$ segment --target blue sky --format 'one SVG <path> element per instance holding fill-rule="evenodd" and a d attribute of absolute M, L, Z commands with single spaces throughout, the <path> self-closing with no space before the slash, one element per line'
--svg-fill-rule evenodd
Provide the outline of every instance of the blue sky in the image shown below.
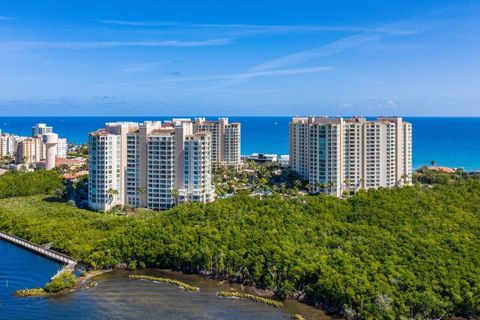
<path fill-rule="evenodd" d="M 0 0 L 0 108 L 2 115 L 305 115 L 433 115 L 480 116 L 480 1 L 267 1 L 47 1 Z"/>

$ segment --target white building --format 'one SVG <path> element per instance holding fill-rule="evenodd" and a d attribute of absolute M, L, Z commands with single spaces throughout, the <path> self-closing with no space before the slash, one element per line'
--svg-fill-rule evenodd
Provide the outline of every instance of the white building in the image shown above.
<path fill-rule="evenodd" d="M 41 138 L 45 135 L 50 134 L 48 133 L 53 133 L 53 128 L 52 126 L 48 126 L 44 123 L 38 123 L 32 127 L 32 137 L 36 137 Z M 56 147 L 56 156 L 62 158 L 66 158 L 67 156 L 68 146 L 67 139 L 63 138 L 59 138 L 58 143 Z M 46 155 L 46 150 L 44 145 L 43 147 L 43 151 L 42 152 L 41 159 L 45 159 Z"/>
<path fill-rule="evenodd" d="M 285 168 L 290 166 L 290 156 L 288 155 L 280 155 L 279 161 L 279 165 L 282 167 L 286 167 Z"/>
<path fill-rule="evenodd" d="M 44 134 L 51 133 L 53 132 L 53 128 L 52 126 L 48 126 L 44 123 L 37 123 L 36 125 L 32 127 L 32 137 L 34 137 L 43 136 Z"/>
<path fill-rule="evenodd" d="M 183 188 L 179 189 L 178 198 L 178 202 L 187 202 L 191 201 L 198 202 L 212 202 L 215 198 L 215 192 L 212 183 L 212 177 L 211 173 L 212 167 L 212 151 L 211 134 L 207 132 L 198 132 L 194 134 L 186 136 L 184 142 L 184 176 Z"/>
<path fill-rule="evenodd" d="M 189 201 L 208 202 L 213 201 L 215 196 L 211 183 L 211 134 L 206 132 L 193 133 L 193 122 L 183 119 L 175 119 L 175 121 L 163 123 L 157 122 L 132 123 L 128 122 L 107 123 L 105 128 L 90 134 L 89 143 L 90 148 L 89 181 L 89 204 L 92 209 L 105 211 L 116 205 L 123 205 L 127 204 L 136 207 L 144 207 L 157 210 L 162 210 L 170 208 L 178 202 Z M 98 147 L 98 140 L 102 137 L 110 145 Z M 97 169 L 108 159 L 108 167 Z M 110 154 L 115 154 L 115 158 L 110 160 Z M 115 173 L 115 180 L 111 175 Z"/>
<path fill-rule="evenodd" d="M 319 192 L 337 196 L 341 196 L 344 191 L 353 192 L 362 189 L 399 186 L 412 183 L 412 125 L 399 118 L 379 118 L 373 122 L 363 118 L 354 118 L 345 120 L 341 118 L 313 117 L 294 117 L 290 125 L 290 166 L 292 170 L 298 173 L 305 179 L 309 181 L 312 192 Z"/>
<path fill-rule="evenodd" d="M 60 158 L 67 158 L 68 147 L 68 143 L 66 138 L 59 138 L 58 141 L 56 152 L 56 156 Z"/>
<path fill-rule="evenodd" d="M 20 137 L 6 133 L 0 135 L 0 156 L 12 156 L 16 154 L 17 148 L 17 139 Z"/>
<path fill-rule="evenodd" d="M 257 162 L 261 163 L 270 162 L 277 162 L 278 160 L 278 155 L 276 154 L 253 153 L 252 153 L 251 155 L 246 156 L 242 156 L 243 161 L 244 160 L 248 160 Z"/>
<path fill-rule="evenodd" d="M 121 192 L 122 188 L 121 171 L 122 171 L 120 159 L 121 155 L 121 136 L 117 134 L 111 133 L 106 130 L 101 129 L 89 135 L 89 163 L 88 198 L 89 206 L 93 209 L 103 211 L 108 210 L 114 206 L 122 203 Z"/>

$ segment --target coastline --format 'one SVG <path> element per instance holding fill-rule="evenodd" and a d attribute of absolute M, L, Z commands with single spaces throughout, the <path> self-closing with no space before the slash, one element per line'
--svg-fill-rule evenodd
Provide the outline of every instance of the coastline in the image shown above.
<path fill-rule="evenodd" d="M 87 272 L 83 275 L 76 277 L 74 286 L 65 288 L 57 292 L 49 292 L 45 291 L 43 287 L 41 288 L 30 288 L 17 290 L 15 293 L 15 297 L 48 297 L 75 292 L 83 289 L 87 289 L 93 286 L 96 283 L 90 283 L 85 286 L 87 280 L 106 273 L 113 271 L 115 269 L 94 269 Z"/>
<path fill-rule="evenodd" d="M 199 287 L 200 292 L 211 292 L 211 298 L 219 297 L 218 293 L 222 291 L 234 291 L 256 296 L 256 297 L 268 299 L 274 299 L 274 294 L 272 290 L 263 289 L 250 285 L 246 285 L 236 282 L 218 278 L 200 273 L 194 273 L 165 268 L 146 268 L 133 270 L 129 270 L 125 268 L 110 269 L 106 272 L 99 272 L 98 277 L 109 273 L 112 277 L 116 274 L 120 274 L 122 278 L 129 277 L 132 275 L 146 275 L 166 278 L 187 283 L 193 286 Z M 296 314 L 303 315 L 305 319 L 316 319 L 327 320 L 338 319 L 338 317 L 328 314 L 322 309 L 317 306 L 307 303 L 295 297 L 289 297 L 284 300 L 274 300 L 279 301 L 284 305 L 280 309 L 284 310 L 292 316 Z M 100 285 L 104 279 L 100 278 L 95 278 L 97 275 L 92 276 Z M 265 304 L 261 301 L 254 301 L 254 303 Z M 247 300 L 242 297 L 234 299 Z M 179 290 L 185 290 L 180 287 Z M 271 308 L 276 308 L 270 305 Z"/>

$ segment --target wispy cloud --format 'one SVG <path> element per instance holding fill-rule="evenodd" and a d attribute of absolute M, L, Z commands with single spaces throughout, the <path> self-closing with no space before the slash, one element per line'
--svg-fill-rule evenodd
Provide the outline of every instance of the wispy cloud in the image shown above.
<path fill-rule="evenodd" d="M 13 20 L 13 17 L 4 16 L 0 16 L 0 20 Z"/>
<path fill-rule="evenodd" d="M 154 80 L 150 81 L 132 82 L 121 83 L 105 84 L 105 86 L 122 86 L 141 85 L 162 83 L 169 82 L 203 82 L 221 80 L 227 80 L 232 81 L 240 79 L 244 80 L 272 76 L 286 76 L 321 73 L 332 70 L 333 68 L 329 66 L 318 66 L 316 67 L 289 69 L 265 71 L 251 72 L 240 73 L 220 75 L 215 75 L 192 77 L 173 77 Z"/>
<path fill-rule="evenodd" d="M 234 75 L 229 77 L 238 80 L 244 80 L 249 79 L 266 76 L 282 76 L 297 75 L 306 74 L 319 73 L 329 71 L 333 69 L 332 67 L 310 67 L 308 68 L 287 69 L 283 70 L 272 70 L 262 71 L 248 72 Z"/>
<path fill-rule="evenodd" d="M 243 33 L 248 34 L 302 32 L 376 32 L 392 34 L 408 34 L 416 32 L 406 28 L 399 28 L 394 25 L 375 27 L 349 26 L 336 26 L 312 24 L 298 24 L 276 25 L 246 24 L 223 24 L 201 23 L 183 23 L 177 22 L 155 21 L 114 20 L 110 20 L 99 20 L 104 24 L 128 27 L 146 27 L 169 28 L 192 30 L 206 29 L 227 32 L 232 32 L 239 35 Z"/>
<path fill-rule="evenodd" d="M 246 74 L 254 74 L 264 72 L 275 72 L 287 67 L 309 63 L 318 59 L 340 53 L 344 51 L 362 46 L 366 44 L 374 43 L 387 37 L 396 37 L 408 35 L 418 32 L 412 26 L 412 24 L 404 22 L 405 23 L 399 23 L 384 25 L 372 31 L 365 31 L 341 38 L 337 40 L 309 50 L 305 50 L 275 58 L 254 66 L 247 70 Z M 233 85 L 239 84 L 249 79 L 248 77 L 242 77 L 238 76 L 209 89 L 215 89 Z"/>
<path fill-rule="evenodd" d="M 0 47 L 20 49 L 40 48 L 63 49 L 96 49 L 122 47 L 194 47 L 217 46 L 227 45 L 232 43 L 230 39 L 208 39 L 206 40 L 194 40 L 190 41 L 176 40 L 152 41 L 27 41 L 5 42 L 0 42 Z"/>
<path fill-rule="evenodd" d="M 128 73 L 132 73 L 143 72 L 151 70 L 161 65 L 164 65 L 164 63 L 152 62 L 149 62 L 145 63 L 133 63 L 121 66 L 121 70 L 124 72 Z"/>
<path fill-rule="evenodd" d="M 267 61 L 252 68 L 251 70 L 254 71 L 270 70 L 297 64 L 332 55 L 351 48 L 357 47 L 366 43 L 373 42 L 380 39 L 382 37 L 376 34 L 368 35 L 361 34 L 359 35 L 350 36 L 316 48 L 287 55 Z"/>

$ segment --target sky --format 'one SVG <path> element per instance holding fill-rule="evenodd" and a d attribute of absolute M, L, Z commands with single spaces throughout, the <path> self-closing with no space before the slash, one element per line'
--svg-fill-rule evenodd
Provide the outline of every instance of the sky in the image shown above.
<path fill-rule="evenodd" d="M 265 0 L 221 1 L 129 1 L 98 1 L 0 0 L 0 114 L 4 116 L 55 116 L 134 115 L 138 116 L 201 115 L 263 116 L 274 115 L 338 115 L 461 116 L 480 116 L 480 1 L 409 0 L 397 1 L 302 1 Z"/>

